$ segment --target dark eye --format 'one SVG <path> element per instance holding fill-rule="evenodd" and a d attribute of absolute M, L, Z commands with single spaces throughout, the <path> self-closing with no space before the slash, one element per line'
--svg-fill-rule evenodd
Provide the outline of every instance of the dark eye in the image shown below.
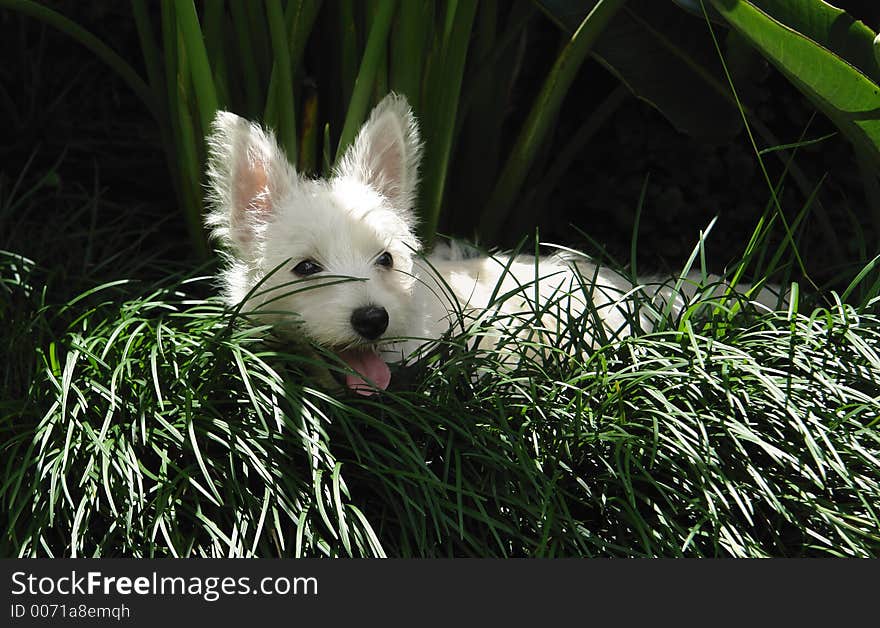
<path fill-rule="evenodd" d="M 377 258 L 376 263 L 379 265 L 390 269 L 393 265 L 393 258 L 390 253 L 384 252 Z"/>
<path fill-rule="evenodd" d="M 311 260 L 302 261 L 294 267 L 293 272 L 300 276 L 307 276 L 315 274 L 324 270 L 318 264 Z"/>

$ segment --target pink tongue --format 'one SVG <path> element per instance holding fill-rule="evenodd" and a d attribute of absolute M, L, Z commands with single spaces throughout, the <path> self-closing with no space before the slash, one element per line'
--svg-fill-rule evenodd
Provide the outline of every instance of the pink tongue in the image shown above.
<path fill-rule="evenodd" d="M 346 385 L 360 395 L 372 395 L 378 392 L 377 387 L 382 390 L 386 389 L 391 379 L 389 367 L 377 354 L 371 351 L 357 350 L 350 350 L 340 354 L 341 358 L 355 371 L 360 375 L 346 375 Z"/>

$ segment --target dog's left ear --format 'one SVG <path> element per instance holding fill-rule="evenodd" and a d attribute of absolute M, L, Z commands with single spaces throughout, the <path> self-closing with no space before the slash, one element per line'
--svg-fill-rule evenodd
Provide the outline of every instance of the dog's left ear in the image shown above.
<path fill-rule="evenodd" d="M 377 105 L 336 168 L 335 175 L 339 177 L 351 177 L 368 185 L 383 195 L 396 211 L 407 214 L 412 211 L 416 198 L 419 166 L 422 148 L 416 120 L 405 97 L 391 92 Z"/>
<path fill-rule="evenodd" d="M 216 115 L 207 138 L 208 156 L 208 198 L 210 210 L 206 216 L 206 224 L 213 229 L 213 234 L 242 258 L 251 258 L 257 253 L 256 243 L 265 227 L 275 217 L 279 202 L 296 187 L 297 175 L 271 133 L 230 112 L 220 111 Z"/>

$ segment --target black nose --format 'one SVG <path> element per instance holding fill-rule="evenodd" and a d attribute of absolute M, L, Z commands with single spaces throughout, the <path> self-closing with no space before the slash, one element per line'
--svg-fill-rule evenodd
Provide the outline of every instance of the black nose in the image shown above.
<path fill-rule="evenodd" d="M 364 306 L 354 310 L 350 319 L 353 327 L 360 335 L 367 339 L 372 340 L 378 338 L 387 328 L 389 320 L 388 313 L 384 308 L 375 306 Z"/>

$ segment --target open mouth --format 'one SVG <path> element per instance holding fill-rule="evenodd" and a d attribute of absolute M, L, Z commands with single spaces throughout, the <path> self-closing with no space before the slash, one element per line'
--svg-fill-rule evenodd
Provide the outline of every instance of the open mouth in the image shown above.
<path fill-rule="evenodd" d="M 345 385 L 358 394 L 366 396 L 374 395 L 387 388 L 391 379 L 391 373 L 388 365 L 373 347 L 360 347 L 339 352 L 339 356 L 355 373 L 345 375 Z"/>

